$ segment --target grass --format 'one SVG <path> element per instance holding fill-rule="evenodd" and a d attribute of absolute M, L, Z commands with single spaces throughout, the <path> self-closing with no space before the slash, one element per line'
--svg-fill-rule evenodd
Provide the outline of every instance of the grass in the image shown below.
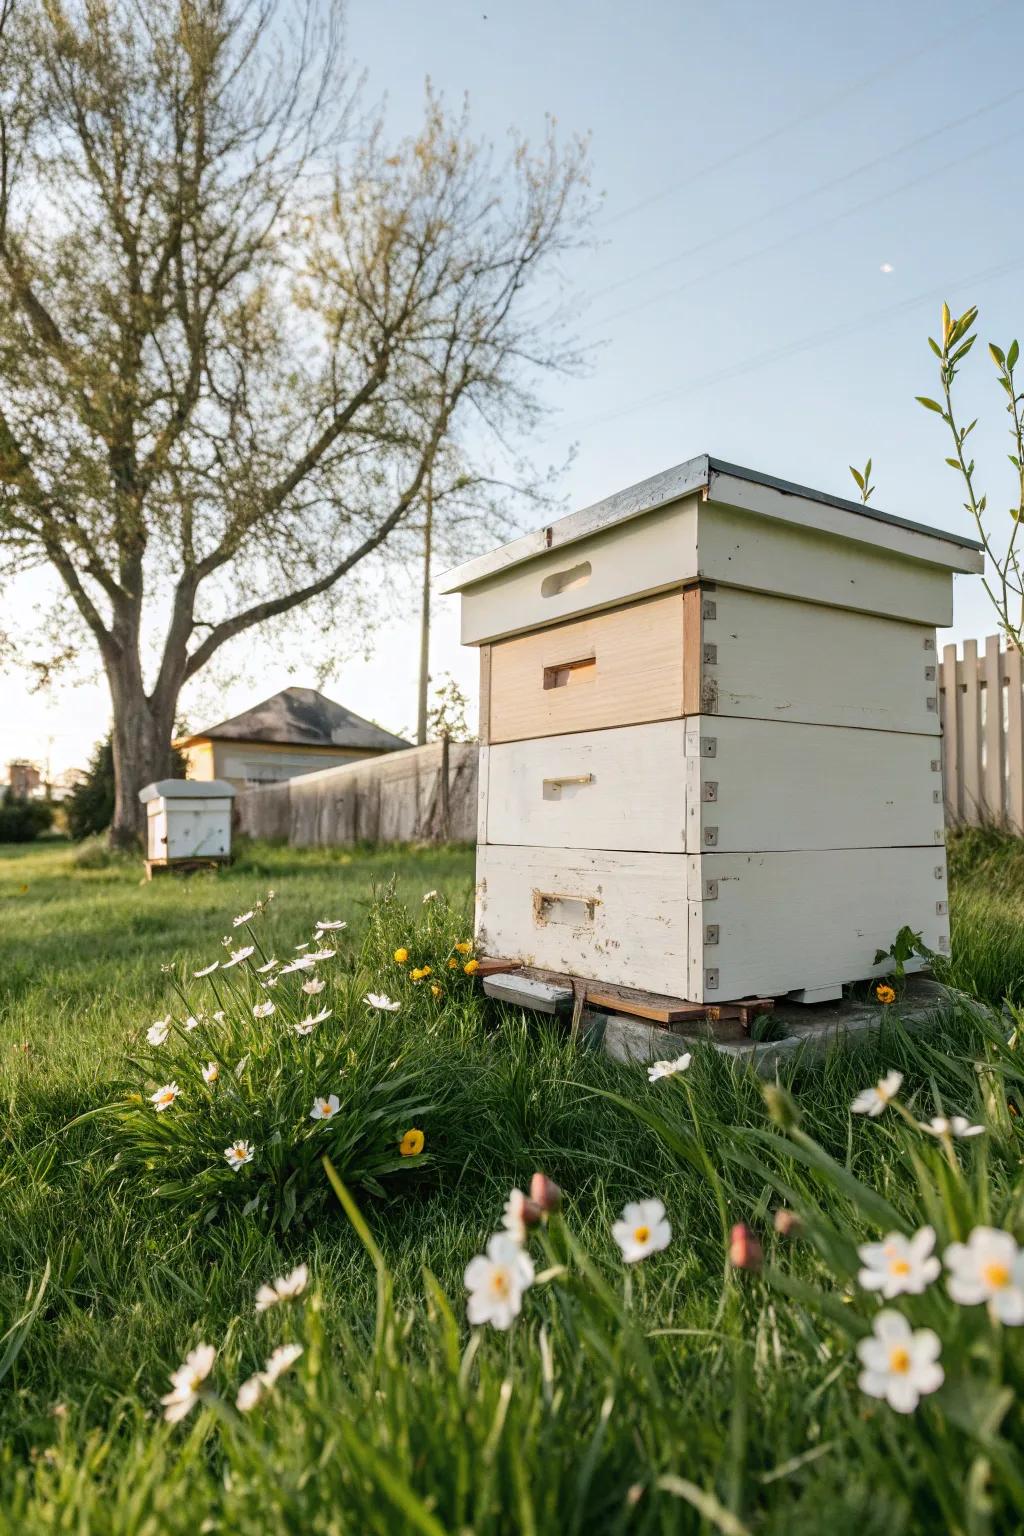
<path fill-rule="evenodd" d="M 856 1286 L 856 1241 L 932 1223 L 943 1245 L 981 1221 L 1024 1234 L 1019 1117 L 1024 1078 L 996 1009 L 1024 996 L 1024 851 L 991 834 L 954 847 L 953 957 L 945 979 L 979 1001 L 953 1000 L 927 1041 L 907 1036 L 894 1009 L 873 1046 L 802 1065 L 767 1103 L 757 1082 L 701 1051 L 686 1076 L 657 1084 L 586 1051 L 559 1028 L 487 1005 L 471 987 L 447 986 L 446 946 L 467 928 L 473 855 L 467 849 L 300 852 L 252 846 L 228 874 L 140 884 L 136 865 L 81 870 L 59 844 L 0 851 L 0 1336 L 0 1531 L 25 1533 L 304 1532 L 768 1532 L 998 1532 L 1024 1524 L 1019 1330 L 990 1328 L 981 1308 L 956 1310 L 939 1284 L 907 1309 L 942 1336 L 948 1384 L 908 1419 L 858 1392 L 855 1346 L 878 1306 Z M 139 1032 L 176 1006 L 171 983 L 214 958 L 231 921 L 271 887 L 276 892 L 260 938 L 278 956 L 308 937 L 312 919 L 344 917 L 350 924 L 327 976 L 334 1034 L 316 1045 L 420 1075 L 426 1155 L 334 1194 L 316 1157 L 305 1160 L 313 1199 L 283 1225 L 198 1186 L 169 1191 L 161 1150 L 146 1141 L 155 1116 L 118 1119 L 108 1109 L 156 1081 Z M 504 1199 L 541 1167 L 559 1181 L 566 1210 L 531 1241 L 538 1277 L 510 1334 L 466 1328 L 462 1270 L 499 1224 Z M 850 1119 L 853 1094 L 895 1066 L 917 1117 L 957 1110 L 986 1125 L 986 1136 L 942 1149 L 890 1110 L 879 1122 Z M 666 1252 L 625 1270 L 609 1232 L 626 1200 L 662 1197 L 674 1232 Z M 203 1339 L 219 1347 L 203 1404 L 179 1427 L 159 1419 L 168 1373 Z M 258 1411 L 241 1419 L 232 1406 L 236 1385 L 285 1339 L 302 1343 L 304 1357 Z M 255 1288 L 302 1261 L 313 1276 L 305 1299 L 256 1317 Z M 446 978 L 444 999 L 413 990 L 387 956 L 402 941 Z M 761 1236 L 768 1260 L 763 1275 L 729 1269 L 728 1227 L 742 1220 Z M 403 998 L 403 1010 L 382 1023 L 360 1001 L 368 982 Z M 803 1237 L 775 1236 L 771 1215 L 782 1204 L 800 1211 Z M 283 1102 L 291 1079 L 284 1069 L 259 1080 L 261 1101 Z M 177 1134 L 206 1135 L 204 1116 L 170 1121 Z M 237 1029 L 255 1028 L 239 993 Z M 431 888 L 448 904 L 421 906 Z"/>

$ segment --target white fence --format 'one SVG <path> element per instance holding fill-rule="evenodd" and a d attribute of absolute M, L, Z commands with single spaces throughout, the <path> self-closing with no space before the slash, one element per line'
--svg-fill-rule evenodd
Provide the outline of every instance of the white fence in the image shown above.
<path fill-rule="evenodd" d="M 952 826 L 999 823 L 1024 836 L 1024 671 L 1021 654 L 1014 648 L 1002 649 L 999 635 L 988 636 L 979 655 L 979 641 L 964 641 L 960 657 L 954 644 L 945 647 L 939 670 L 940 712 L 943 730 L 943 767 L 946 820 Z"/>
<path fill-rule="evenodd" d="M 287 841 L 292 846 L 342 846 L 361 842 L 476 841 L 478 745 L 474 743 L 436 743 L 303 775 L 277 785 L 257 787 L 238 793 L 235 802 L 238 830 L 253 837 Z"/>

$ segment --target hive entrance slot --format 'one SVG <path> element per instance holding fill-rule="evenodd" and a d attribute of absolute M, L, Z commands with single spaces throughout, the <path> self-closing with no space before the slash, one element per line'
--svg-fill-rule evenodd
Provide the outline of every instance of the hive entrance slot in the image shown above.
<path fill-rule="evenodd" d="M 544 578 L 541 584 L 541 594 L 543 598 L 549 598 L 580 587 L 589 581 L 593 568 L 588 560 L 563 571 L 554 573 Z"/>
<path fill-rule="evenodd" d="M 534 891 L 534 911 L 536 919 L 539 923 L 562 923 L 578 928 L 593 923 L 596 907 L 598 903 L 596 899 L 564 895 Z"/>
<path fill-rule="evenodd" d="M 543 676 L 543 686 L 545 690 L 570 686 L 577 686 L 583 683 L 593 681 L 596 675 L 596 657 L 591 656 L 560 664 L 544 667 Z"/>

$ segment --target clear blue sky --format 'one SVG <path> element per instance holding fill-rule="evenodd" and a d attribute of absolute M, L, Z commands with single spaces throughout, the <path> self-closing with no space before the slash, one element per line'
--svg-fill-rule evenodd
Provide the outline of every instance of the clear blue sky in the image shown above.
<path fill-rule="evenodd" d="M 982 336 L 1004 342 L 1024 330 L 1024 219 L 1018 194 L 1024 131 L 1024 7 L 1018 1 L 864 0 L 856 6 L 829 0 L 610 3 L 606 0 L 351 0 L 348 48 L 395 133 L 413 132 L 420 118 L 425 76 L 454 104 L 468 91 L 476 128 L 500 139 L 508 125 L 539 135 L 548 111 L 566 132 L 590 132 L 595 186 L 605 195 L 594 249 L 566 265 L 565 276 L 587 300 L 579 331 L 597 345 L 587 378 L 555 382 L 547 392 L 555 414 L 537 457 L 558 458 L 572 441 L 580 451 L 564 493 L 578 507 L 704 450 L 826 490 L 855 495 L 846 465 L 874 456 L 877 506 L 909 517 L 970 533 L 940 423 L 913 402 L 936 387 L 926 336 L 935 332 L 942 297 L 956 309 L 979 303 Z M 104 723 L 103 689 L 24 706 L 20 679 L 0 678 L 0 757 L 41 751 L 52 733 L 56 766 L 79 760 Z M 353 662 L 324 691 L 398 729 L 414 719 L 413 625 L 382 635 L 372 660 Z M 984 348 L 978 346 L 964 376 L 964 413 L 982 415 L 974 446 L 995 508 L 1010 504 L 1001 401 Z M 452 603 L 439 612 L 433 670 L 450 670 L 475 690 L 475 655 L 460 653 Z M 956 633 L 982 635 L 995 629 L 976 579 L 958 585 Z M 221 717 L 292 680 L 283 673 L 237 684 L 222 701 Z"/>

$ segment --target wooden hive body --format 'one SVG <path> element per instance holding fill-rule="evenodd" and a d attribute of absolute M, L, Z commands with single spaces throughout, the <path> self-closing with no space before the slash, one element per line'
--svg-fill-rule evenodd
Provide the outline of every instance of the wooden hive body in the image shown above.
<path fill-rule="evenodd" d="M 935 951 L 948 949 L 940 728 L 937 701 L 935 627 L 952 621 L 952 572 L 982 568 L 975 544 L 702 457 L 452 572 L 446 587 L 462 593 L 463 641 L 481 648 L 481 757 L 476 929 L 481 952 L 600 982 L 642 988 L 701 1003 L 805 990 L 819 996 L 880 972 L 873 959 L 906 923 Z"/>

